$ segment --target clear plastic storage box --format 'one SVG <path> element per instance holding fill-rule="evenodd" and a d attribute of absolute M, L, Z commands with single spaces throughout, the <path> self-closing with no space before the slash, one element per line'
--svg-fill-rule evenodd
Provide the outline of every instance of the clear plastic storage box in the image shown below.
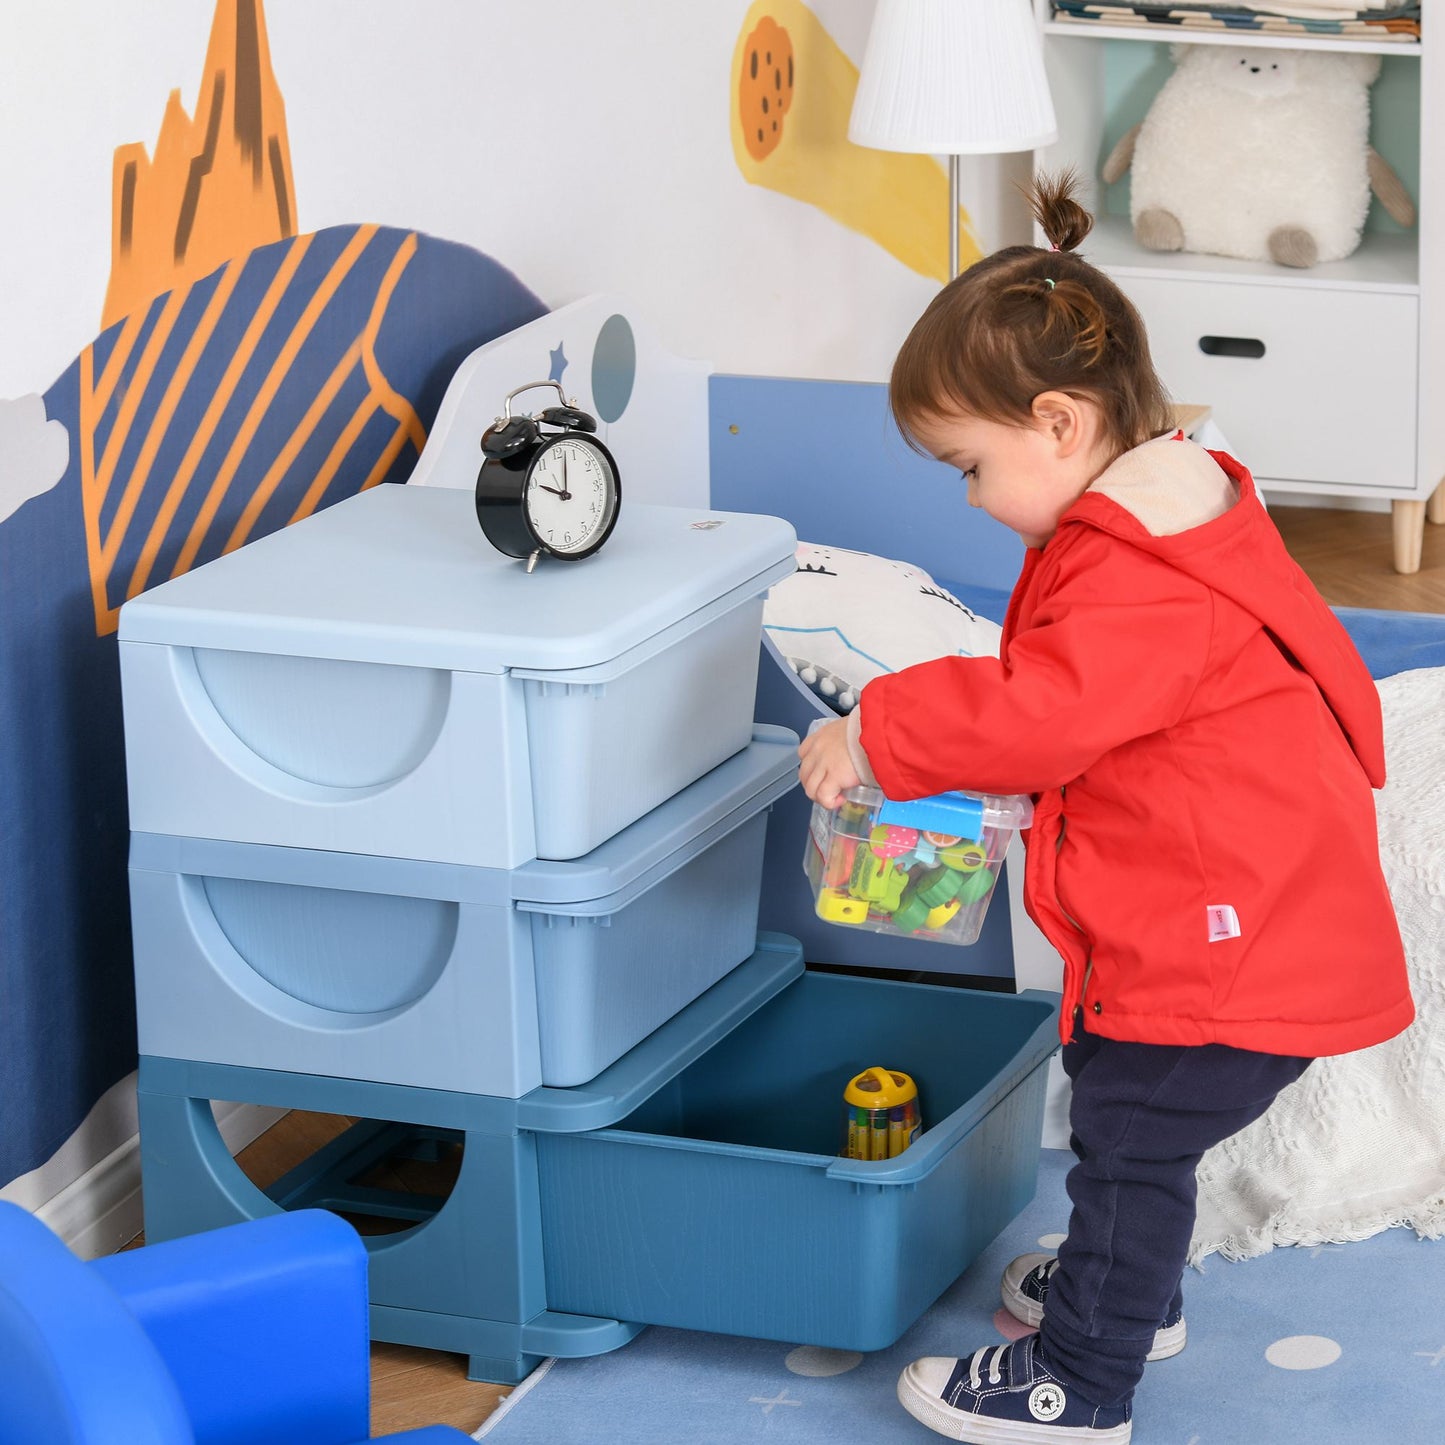
<path fill-rule="evenodd" d="M 874 787 L 848 789 L 836 810 L 814 805 L 804 861 L 818 916 L 832 924 L 955 944 L 971 944 L 978 939 L 1005 853 L 1015 833 L 1032 821 L 1032 803 L 1027 797 L 990 795 L 961 791 L 895 803 Z"/>

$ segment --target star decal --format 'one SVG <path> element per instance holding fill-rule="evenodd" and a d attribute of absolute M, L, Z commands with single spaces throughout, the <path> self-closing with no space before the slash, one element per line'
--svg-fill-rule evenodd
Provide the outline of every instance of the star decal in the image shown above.
<path fill-rule="evenodd" d="M 802 1402 L 787 1397 L 786 1389 L 782 1389 L 778 1396 L 770 1399 L 759 1397 L 751 1397 L 748 1403 L 756 1403 L 763 1407 L 763 1413 L 768 1416 L 774 1407 L 781 1406 L 801 1406 Z"/>
<path fill-rule="evenodd" d="M 569 363 L 564 350 L 564 343 L 560 342 L 555 350 L 549 351 L 550 365 L 548 380 L 561 383 L 563 373 Z"/>

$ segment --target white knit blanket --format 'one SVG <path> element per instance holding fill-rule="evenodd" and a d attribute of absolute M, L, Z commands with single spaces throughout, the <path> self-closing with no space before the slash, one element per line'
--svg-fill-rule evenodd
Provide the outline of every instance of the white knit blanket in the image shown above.
<path fill-rule="evenodd" d="M 1230 1260 L 1248 1258 L 1282 1244 L 1314 1245 L 1363 1239 L 1392 1226 L 1409 1225 L 1423 1238 L 1445 1237 L 1445 667 L 1402 673 L 1379 682 L 1384 717 L 1388 782 L 1376 796 L 1382 861 L 1403 937 L 1418 1018 L 1402 1035 L 1368 1050 L 1319 1060 L 1257 1122 L 1207 1153 L 1198 1169 L 1199 1211 L 1190 1254 L 1192 1264 L 1217 1251 Z"/>

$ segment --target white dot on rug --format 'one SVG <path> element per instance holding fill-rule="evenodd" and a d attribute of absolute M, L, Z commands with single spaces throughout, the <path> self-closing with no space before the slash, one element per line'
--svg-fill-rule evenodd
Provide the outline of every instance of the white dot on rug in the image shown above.
<path fill-rule="evenodd" d="M 1301 1335 L 1278 1339 L 1266 1348 L 1265 1353 L 1266 1361 L 1279 1368 L 1293 1370 L 1306 1370 L 1320 1368 L 1333 1364 L 1341 1356 L 1342 1348 L 1338 1343 L 1328 1338 L 1314 1335 Z"/>
<path fill-rule="evenodd" d="M 1051 1233 L 1039 1237 L 1037 1242 L 1040 1247 L 1049 1250 L 1057 1250 L 1066 1238 L 1066 1233 Z"/>
<path fill-rule="evenodd" d="M 857 1352 L 821 1347 L 802 1346 L 794 1349 L 785 1357 L 784 1364 L 792 1373 L 808 1377 L 826 1377 L 842 1374 L 858 1366 L 863 1361 L 863 1355 Z"/>

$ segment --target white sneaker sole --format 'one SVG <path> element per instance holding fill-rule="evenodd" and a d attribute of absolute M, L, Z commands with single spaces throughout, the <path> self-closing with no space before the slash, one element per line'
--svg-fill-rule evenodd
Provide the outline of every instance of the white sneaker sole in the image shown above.
<path fill-rule="evenodd" d="M 924 1425 L 944 1437 L 974 1445 L 1050 1445 L 1054 1442 L 1090 1442 L 1094 1445 L 1127 1445 L 1131 1437 L 1132 1423 L 1128 1421 L 1111 1428 L 1069 1427 L 989 1417 L 959 1410 L 946 1404 L 939 1396 L 927 1390 L 913 1377 L 913 1369 L 911 1365 L 900 1374 L 897 1390 L 900 1403 L 907 1412 Z"/>
<path fill-rule="evenodd" d="M 1001 1300 L 1008 1313 L 1024 1324 L 1036 1329 L 1041 1325 L 1043 1310 L 1038 1302 L 1023 1294 L 1020 1289 L 1023 1280 L 1041 1262 L 1050 1257 L 1045 1255 L 1025 1255 L 1018 1258 L 1007 1267 L 1001 1280 Z M 1183 1350 L 1187 1342 L 1187 1323 L 1182 1319 L 1174 1325 L 1159 1328 L 1146 1360 L 1155 1361 L 1175 1356 Z"/>

